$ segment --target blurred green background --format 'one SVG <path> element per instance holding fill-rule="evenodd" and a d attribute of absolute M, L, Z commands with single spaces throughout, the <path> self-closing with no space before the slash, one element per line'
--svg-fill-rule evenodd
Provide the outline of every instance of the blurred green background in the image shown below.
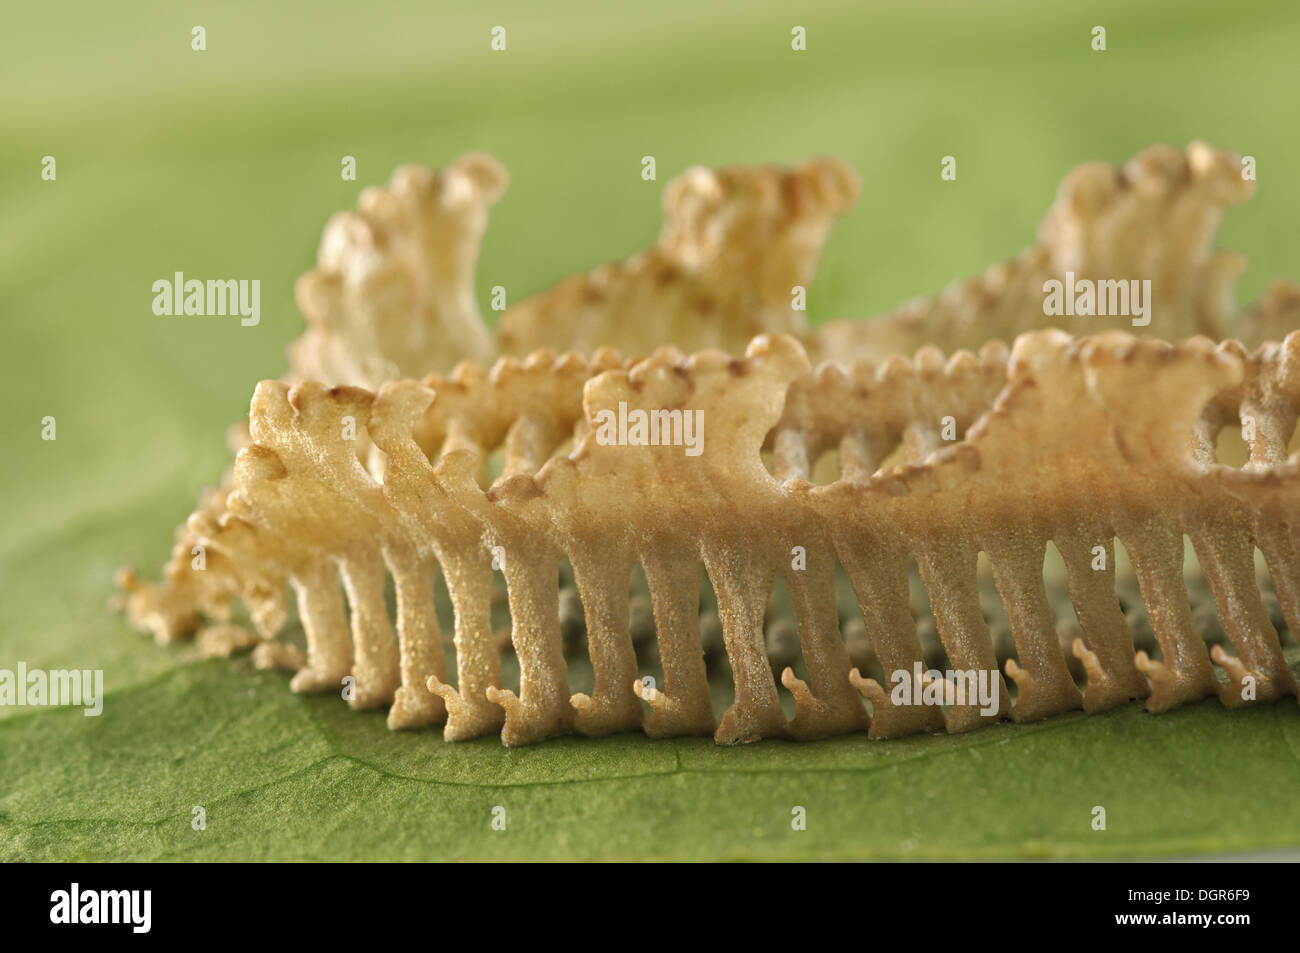
<path fill-rule="evenodd" d="M 348 715 L 337 700 L 292 698 L 281 676 L 231 677 L 226 661 L 184 665 L 185 650 L 159 651 L 104 610 L 115 566 L 133 563 L 152 577 L 168 553 L 170 532 L 228 462 L 223 433 L 244 412 L 255 381 L 284 373 L 284 345 L 302 329 L 290 288 L 312 263 L 322 223 L 403 161 L 443 165 L 467 150 L 488 150 L 504 162 L 514 181 L 492 215 L 478 275 L 481 307 L 497 283 L 516 301 L 572 272 L 643 249 L 657 235 L 661 186 L 686 166 L 841 155 L 863 176 L 861 203 L 835 230 L 808 305 L 812 318 L 873 315 L 1022 249 L 1068 168 L 1088 159 L 1123 160 L 1150 143 L 1202 139 L 1258 158 L 1258 195 L 1227 218 L 1219 243 L 1248 255 L 1243 301 L 1277 275 L 1299 275 L 1300 129 L 1295 122 L 1300 10 L 1293 2 L 1143 2 L 681 3 L 422 3 L 86 2 L 10 5 L 0 37 L 0 395 L 5 513 L 0 523 L 0 667 L 103 667 L 110 695 L 100 720 L 73 712 L 0 709 L 0 857 L 930 856 L 1119 855 L 1300 845 L 1300 825 L 1282 794 L 1300 780 L 1295 704 L 1227 717 L 1214 702 L 1156 721 L 1137 712 L 881 746 L 850 738 L 803 748 L 770 742 L 742 752 L 716 752 L 705 742 L 560 742 L 522 753 L 501 752 L 495 740 L 447 749 L 434 733 L 388 736 L 379 717 Z M 155 317 L 150 284 L 173 274 L 262 279 L 262 324 L 215 317 Z M 484 813 L 508 791 L 526 820 L 492 840 Z M 1119 806 L 1120 833 L 1092 834 L 1086 813 L 1093 803 Z M 788 804 L 828 799 L 807 832 L 791 836 Z M 190 804 L 209 804 L 209 831 L 190 830 Z M 941 155 L 958 157 L 958 181 L 939 181 Z M 659 182 L 640 180 L 640 156 L 657 157 Z M 341 156 L 357 157 L 357 182 L 340 180 Z M 1250 793 L 1250 808 L 1230 830 L 1219 825 Z M 491 51 L 489 30 L 507 27 L 508 51 Z M 57 417 L 58 441 L 39 439 L 43 416 Z M 1107 52 L 1090 49 L 1092 26 L 1107 28 Z M 790 50 L 792 26 L 807 28 L 807 51 Z M 191 51 L 192 26 L 206 27 L 207 51 Z M 43 155 L 56 157 L 57 181 L 41 181 Z"/>

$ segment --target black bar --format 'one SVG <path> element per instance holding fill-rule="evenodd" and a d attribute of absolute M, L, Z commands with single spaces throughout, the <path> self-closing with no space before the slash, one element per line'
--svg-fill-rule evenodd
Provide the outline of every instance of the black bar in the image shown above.
<path fill-rule="evenodd" d="M 484 941 L 493 935 L 482 924 L 506 926 L 512 942 L 528 942 L 527 931 L 587 933 L 594 917 L 626 918 L 629 939 L 641 931 L 649 943 L 676 918 L 708 918 L 731 937 L 782 919 L 813 936 L 858 925 L 873 932 L 896 925 L 919 936 L 941 927 L 946 935 L 996 935 L 1023 940 L 1143 934 L 1182 943 L 1194 935 L 1232 940 L 1254 931 L 1279 931 L 1293 918 L 1294 890 L 1290 870 L 1276 863 L 1191 863 L 1033 863 L 801 865 L 797 870 L 774 871 L 758 865 L 670 872 L 643 865 L 620 865 L 620 870 L 519 871 L 475 864 L 429 869 L 426 865 L 266 864 L 41 864 L 0 866 L 0 923 L 9 937 L 36 931 L 53 939 L 113 938 L 131 942 L 159 939 L 255 940 L 391 942 L 408 930 L 453 931 L 477 925 Z M 83 913 L 120 908 L 119 924 L 65 923 L 75 882 Z M 105 898 L 102 891 L 141 891 L 129 898 L 118 892 Z M 146 925 L 143 891 L 149 891 Z"/>

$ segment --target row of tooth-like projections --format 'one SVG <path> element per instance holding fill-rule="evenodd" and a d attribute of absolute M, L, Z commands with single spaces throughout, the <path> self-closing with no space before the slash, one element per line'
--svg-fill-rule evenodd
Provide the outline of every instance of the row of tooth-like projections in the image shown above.
<path fill-rule="evenodd" d="M 390 382 L 378 391 L 263 382 L 251 403 L 251 445 L 241 452 L 224 512 L 192 518 L 189 532 L 220 555 L 228 592 L 253 600 L 265 633 L 282 619 L 269 592 L 286 575 L 296 589 L 309 657 L 292 682 L 296 690 L 334 689 L 354 675 L 353 707 L 389 706 L 391 727 L 445 722 L 447 739 L 468 738 L 500 727 L 507 745 L 573 730 L 595 735 L 641 727 L 654 736 L 708 732 L 729 743 L 776 735 L 809 738 L 862 729 L 886 737 L 941 726 L 958 731 L 981 723 L 980 705 L 895 703 L 888 690 L 850 667 L 836 615 L 833 573 L 838 562 L 852 582 L 875 653 L 885 672 L 908 671 L 923 658 L 908 600 L 908 559 L 916 560 L 952 668 L 993 673 L 997 715 L 1029 720 L 1082 706 L 1092 712 L 1144 696 L 1156 711 L 1215 693 L 1228 705 L 1276 698 L 1296 688 L 1255 582 L 1254 547 L 1265 555 L 1288 626 L 1300 632 L 1296 540 L 1297 462 L 1285 456 L 1300 405 L 1300 333 L 1256 351 L 1196 338 L 1177 346 L 1112 333 L 1079 341 L 1059 332 L 1041 332 L 946 360 L 933 349 L 879 366 L 809 368 L 803 350 L 791 338 L 756 338 L 743 361 L 715 351 L 687 357 L 667 349 L 629 366 L 611 352 L 502 361 L 489 373 L 467 363 L 446 378 Z M 701 410 L 705 438 L 698 457 L 678 445 L 610 445 L 594 438 L 601 411 Z M 798 712 L 787 724 L 762 645 L 763 614 L 777 573 L 783 575 L 794 609 L 809 683 L 783 672 Z M 584 608 L 595 687 L 570 697 L 558 623 L 557 565 L 568 558 Z M 735 685 L 735 702 L 715 724 L 701 651 L 698 618 L 702 566 L 713 583 Z M 1184 533 L 1195 547 L 1235 656 L 1214 648 L 1229 681 L 1221 685 L 1192 620 L 1182 576 Z M 1085 637 L 1071 647 L 1088 674 L 1082 696 L 1067 671 L 1042 577 L 1049 540 L 1065 559 L 1070 597 Z M 628 628 L 628 578 L 639 563 L 649 584 L 665 684 L 649 689 L 639 680 Z M 1019 659 L 1005 668 L 1018 690 L 1011 708 L 980 603 L 976 567 L 980 552 L 988 554 Z M 1162 659 L 1137 653 L 1115 595 L 1114 539 L 1129 552 Z M 489 617 L 493 563 L 506 576 L 520 692 L 504 689 Z M 455 611 L 456 688 L 449 686 L 433 602 L 433 578 L 442 571 Z M 1250 438 L 1250 461 L 1240 471 L 1212 462 L 1214 434 L 1239 423 Z M 830 447 L 839 450 L 840 476 L 820 486 L 807 480 L 817 456 Z M 478 482 L 489 454 L 502 449 L 503 473 L 486 491 Z M 131 615 L 145 624 L 158 599 L 137 586 Z M 397 591 L 396 640 L 383 597 L 386 573 Z M 355 449 L 362 435 L 374 445 L 368 469 Z M 857 691 L 873 702 L 870 721 Z"/>
<path fill-rule="evenodd" d="M 657 244 L 640 254 L 578 274 L 509 308 L 501 317 L 497 335 L 502 354 L 525 354 L 541 348 L 572 348 L 588 353 L 601 346 L 614 346 L 627 353 L 646 354 L 667 343 L 689 351 L 718 348 L 740 355 L 751 338 L 761 333 L 800 333 L 806 330 L 805 312 L 795 289 L 810 287 L 834 219 L 849 212 L 861 189 L 854 171 L 837 158 L 818 158 L 793 166 L 692 167 L 667 184 L 663 198 L 664 223 Z"/>
<path fill-rule="evenodd" d="M 1044 314 L 1045 282 L 1051 280 L 1120 281 L 1150 279 L 1150 322 L 1141 333 L 1173 341 L 1201 333 L 1217 338 L 1245 334 L 1249 344 L 1276 338 L 1296 325 L 1252 317 L 1259 307 L 1237 319 L 1233 285 L 1246 266 L 1242 255 L 1214 250 L 1214 238 L 1224 212 L 1252 195 L 1254 181 L 1244 175 L 1240 156 L 1195 141 L 1183 151 L 1167 146 L 1151 146 L 1121 165 L 1092 162 L 1074 168 L 1062 182 L 1056 200 L 1040 225 L 1038 241 L 1016 257 L 997 263 L 979 275 L 955 282 L 939 294 L 910 301 L 890 313 L 872 319 L 831 321 L 819 327 L 809 340 L 812 352 L 835 360 L 909 353 L 937 341 L 950 350 L 977 348 L 990 339 L 1010 340 L 1029 330 L 1059 325 L 1085 335 L 1109 329 L 1131 329 L 1132 313 L 1072 317 Z M 1275 312 L 1277 301 L 1295 298 L 1295 285 L 1287 299 L 1282 289 L 1260 307 Z"/>
<path fill-rule="evenodd" d="M 668 183 L 663 192 L 663 225 L 657 243 L 637 255 L 578 273 L 505 309 L 494 340 L 477 310 L 474 272 L 489 211 L 507 186 L 506 170 L 487 154 L 467 154 L 442 170 L 409 164 L 396 169 L 387 185 L 364 189 L 354 210 L 333 216 L 324 230 L 316 267 L 300 279 L 295 294 L 309 327 L 291 346 L 289 379 L 376 387 L 384 381 L 445 369 L 464 357 L 486 363 L 497 352 L 521 355 L 545 348 L 589 352 L 604 345 L 643 355 L 667 343 L 688 351 L 717 347 L 738 355 L 759 332 L 799 335 L 814 358 L 881 360 L 939 342 L 948 350 L 971 349 L 1042 327 L 1061 326 L 1080 334 L 1130 326 L 1131 313 L 1082 317 L 1044 313 L 1045 281 L 1150 281 L 1148 334 L 1173 341 L 1195 334 L 1239 338 L 1251 344 L 1280 337 L 1296 325 L 1300 286 L 1281 281 L 1258 303 L 1237 315 L 1232 287 L 1245 266 L 1242 255 L 1214 250 L 1215 233 L 1225 212 L 1253 192 L 1253 178 L 1240 156 L 1195 141 L 1184 150 L 1153 145 L 1122 164 L 1086 163 L 1068 173 L 1039 228 L 1037 241 L 1021 254 L 871 320 L 831 321 L 809 331 L 805 318 L 806 296 L 834 221 L 853 207 L 861 189 L 855 172 L 841 160 L 823 157 L 792 166 L 692 167 Z"/>
<path fill-rule="evenodd" d="M 814 352 L 842 361 L 867 353 L 882 361 L 941 340 L 948 349 L 970 348 L 1041 325 L 1042 280 L 1074 271 L 1081 277 L 1152 277 L 1153 332 L 1170 339 L 1202 329 L 1234 332 L 1248 342 L 1276 340 L 1300 323 L 1300 287 L 1277 280 L 1261 300 L 1231 322 L 1230 282 L 1240 268 L 1239 256 L 1213 253 L 1211 239 L 1223 212 L 1251 192 L 1237 156 L 1195 143 L 1184 152 L 1154 146 L 1119 167 L 1092 162 L 1069 174 L 1040 230 L 1040 241 L 1019 257 L 874 321 L 825 324 L 806 340 Z M 650 253 L 572 279 L 507 311 L 500 329 L 508 350 L 537 346 L 584 347 L 616 342 L 644 354 L 664 341 L 737 349 L 755 330 L 799 329 L 801 314 L 791 311 L 784 286 L 809 282 L 832 219 L 850 208 L 859 190 L 851 169 L 835 160 L 821 158 L 792 168 L 738 166 L 720 170 L 690 169 L 665 188 L 663 236 Z M 386 185 L 364 190 L 355 213 L 335 215 L 322 238 L 318 267 L 302 278 L 296 291 L 310 328 L 292 347 L 289 379 L 375 387 L 394 376 L 416 376 L 469 355 L 481 360 L 492 350 L 473 299 L 473 269 L 489 209 L 505 189 L 506 171 L 489 156 L 469 154 L 443 170 L 403 165 Z M 197 624 L 196 605 L 215 617 L 236 594 L 256 599 L 270 627 L 282 614 L 276 582 L 241 565 L 238 583 L 231 572 L 195 576 L 188 568 L 198 541 L 193 527 L 181 527 L 163 591 L 128 575 L 121 581 L 137 606 L 133 614 L 162 640 L 174 639 Z M 849 429 L 839 455 L 844 472 L 876 456 Z M 902 457 L 933 445 L 935 425 L 927 418 L 908 435 Z M 215 525 L 225 511 L 225 492 L 209 494 L 196 518 Z M 1129 320 L 1079 317 L 1090 330 Z M 237 448 L 249 442 L 242 426 L 233 441 Z"/>
<path fill-rule="evenodd" d="M 499 162 L 484 154 L 467 154 L 443 170 L 408 164 L 395 170 L 388 184 L 364 189 L 353 212 L 338 212 L 327 224 L 320 243 L 317 266 L 298 280 L 294 295 L 309 327 L 290 347 L 290 379 L 375 387 L 385 380 L 452 366 L 460 358 L 488 361 L 496 352 L 475 300 L 475 268 L 490 209 L 507 187 L 507 174 Z"/>

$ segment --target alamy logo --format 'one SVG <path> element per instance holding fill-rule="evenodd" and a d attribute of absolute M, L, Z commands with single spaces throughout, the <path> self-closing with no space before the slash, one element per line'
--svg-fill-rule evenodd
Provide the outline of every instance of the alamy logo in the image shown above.
<path fill-rule="evenodd" d="M 640 409 L 628 410 L 626 402 L 619 401 L 617 416 L 613 410 L 605 409 L 596 414 L 597 428 L 595 434 L 597 443 L 603 446 L 683 446 L 686 456 L 700 456 L 703 446 L 703 410 L 647 410 Z"/>
<path fill-rule="evenodd" d="M 73 882 L 68 890 L 56 890 L 51 895 L 50 921 L 54 924 L 131 924 L 134 933 L 149 933 L 151 926 L 151 890 L 81 890 L 78 883 Z"/>
<path fill-rule="evenodd" d="M 89 717 L 101 715 L 103 705 L 103 670 L 54 670 L 28 669 L 25 662 L 19 662 L 16 670 L 0 669 L 0 706 L 39 707 L 85 706 L 84 714 Z"/>
<path fill-rule="evenodd" d="M 894 670 L 888 679 L 892 685 L 891 701 L 895 706 L 911 705 L 944 706 L 979 705 L 981 716 L 992 716 L 998 712 L 998 670 L 950 670 L 943 672 L 934 669 L 923 671 L 921 662 L 916 661 L 911 672 L 905 669 Z"/>
<path fill-rule="evenodd" d="M 1151 279 L 1107 280 L 1076 279 L 1073 271 L 1066 271 L 1064 283 L 1057 279 L 1049 279 L 1043 283 L 1044 300 L 1043 314 L 1053 316 L 1129 316 L 1133 327 L 1145 327 L 1151 323 Z"/>
<path fill-rule="evenodd" d="M 256 326 L 260 321 L 260 279 L 186 280 L 182 272 L 175 272 L 172 280 L 160 279 L 153 282 L 152 289 L 155 295 L 152 308 L 154 314 L 160 316 L 175 316 L 184 315 L 213 316 L 240 315 L 242 326 Z"/>

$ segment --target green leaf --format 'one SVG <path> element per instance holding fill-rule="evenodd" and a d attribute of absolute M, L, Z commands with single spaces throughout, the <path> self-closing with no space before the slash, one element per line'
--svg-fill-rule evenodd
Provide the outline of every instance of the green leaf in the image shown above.
<path fill-rule="evenodd" d="M 313 5 L 310 24 L 242 3 L 196 13 L 31 4 L 10 11 L 0 42 L 0 303 L 5 339 L 0 358 L 5 466 L 0 467 L 0 667 L 103 668 L 108 696 L 98 719 L 74 710 L 0 708 L 0 859 L 757 858 L 1122 857 L 1297 847 L 1300 711 L 1293 700 L 1230 714 L 1211 701 L 1155 718 L 1134 705 L 1105 715 L 877 743 L 862 737 L 719 750 L 709 740 L 565 739 L 511 751 L 492 738 L 447 746 L 436 731 L 388 733 L 381 714 L 352 714 L 340 698 L 292 696 L 283 675 L 251 672 L 246 661 L 197 661 L 192 647 L 159 650 L 106 610 L 113 568 L 131 563 L 152 576 L 167 556 L 171 531 L 228 462 L 222 435 L 245 410 L 255 381 L 283 373 L 285 344 L 300 331 L 291 281 L 309 266 L 323 221 L 405 160 L 441 164 L 472 148 L 496 153 L 515 178 L 489 225 L 478 277 L 481 300 L 499 283 L 514 302 L 571 272 L 645 248 L 656 235 L 661 184 L 688 164 L 843 156 L 864 176 L 864 199 L 833 236 L 808 305 L 813 316 L 872 315 L 1024 247 L 1065 171 L 1085 159 L 1121 160 L 1145 144 L 1201 138 L 1259 156 L 1260 195 L 1229 217 L 1220 242 L 1250 258 L 1242 300 L 1294 269 L 1300 198 L 1293 175 L 1300 134 L 1290 116 L 1300 12 L 1289 2 L 1108 4 L 1079 11 L 1021 0 L 993 5 L 939 0 L 892 8 L 819 2 L 799 8 L 809 50 L 792 53 L 787 3 L 611 5 L 581 0 L 556 13 L 525 2 L 499 3 L 493 18 L 509 26 L 509 52 L 492 55 L 484 18 L 413 2 L 368 7 L 333 0 Z M 150 284 L 174 272 L 262 279 L 262 323 L 152 315 Z M 206 53 L 188 48 L 194 18 L 209 30 Z M 942 155 L 959 157 L 958 181 L 939 181 Z M 1107 25 L 1109 51 L 1089 51 L 1093 24 Z M 640 181 L 642 155 L 656 155 L 660 182 Z M 358 182 L 340 181 L 341 156 L 357 156 Z M 40 181 L 40 156 L 57 157 L 58 180 Z M 58 440 L 40 440 L 42 416 L 58 418 Z M 1093 807 L 1106 807 L 1107 830 L 1091 830 Z M 794 807 L 806 808 L 807 830 L 792 830 Z M 492 830 L 493 808 L 505 808 L 506 830 Z M 206 830 L 191 827 L 194 806 L 205 808 Z"/>

